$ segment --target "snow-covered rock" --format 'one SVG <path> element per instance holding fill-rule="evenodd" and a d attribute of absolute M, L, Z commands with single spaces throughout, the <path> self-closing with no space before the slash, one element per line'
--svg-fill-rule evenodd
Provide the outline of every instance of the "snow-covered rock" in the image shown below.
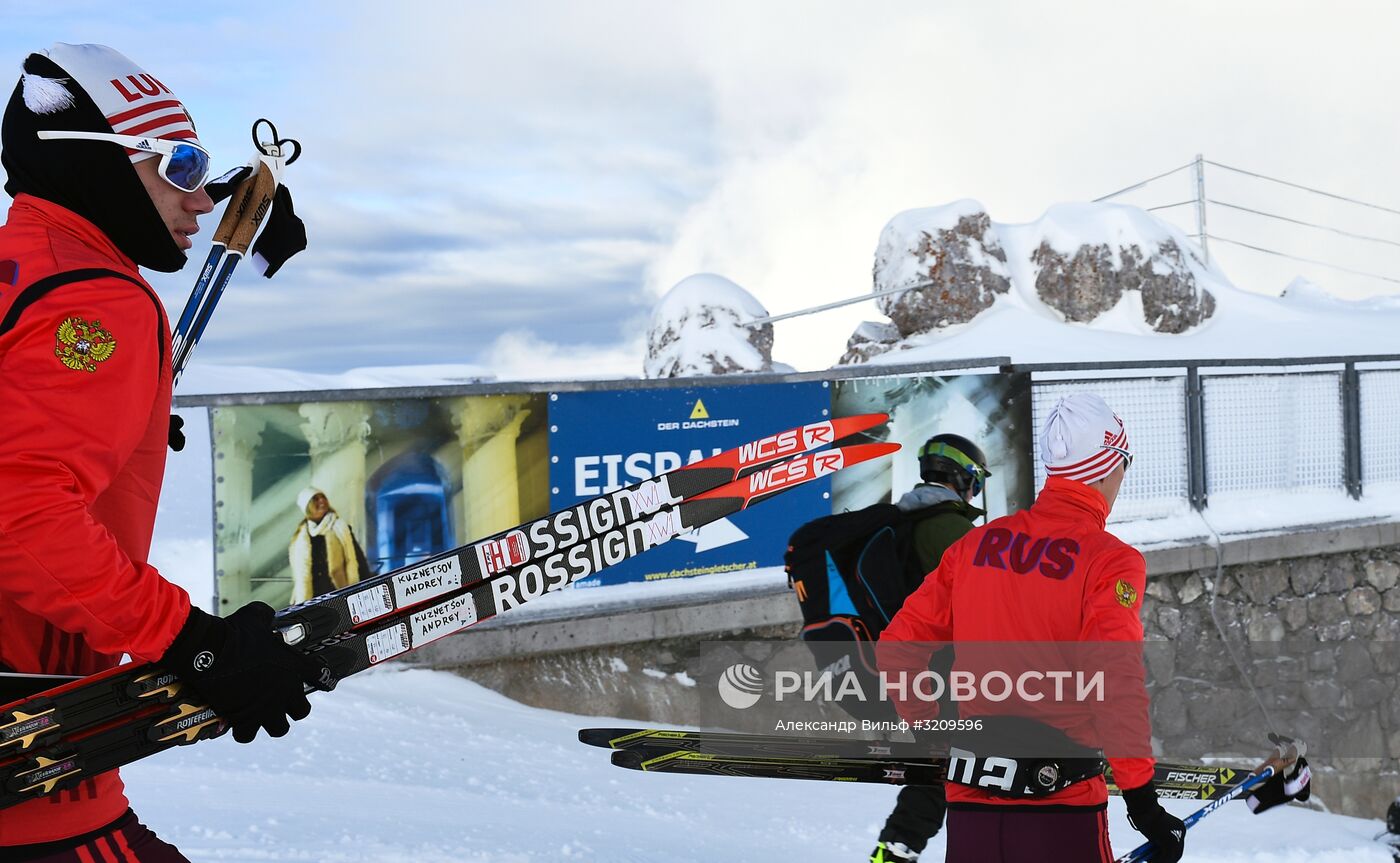
<path fill-rule="evenodd" d="M 1215 309 L 1215 297 L 1198 285 L 1190 259 L 1195 250 L 1185 249 L 1161 230 L 1159 220 L 1138 208 L 1104 204 L 1062 204 L 1051 207 L 1037 223 L 1042 239 L 1030 256 L 1036 267 L 1035 290 L 1039 299 L 1072 322 L 1088 323 L 1117 306 L 1128 291 L 1139 291 L 1144 322 L 1157 332 L 1180 334 L 1210 318 Z M 1197 269 L 1205 265 L 1196 260 Z"/>
<path fill-rule="evenodd" d="M 913 210 L 899 214 L 882 230 L 874 265 L 874 290 L 879 291 L 928 286 L 878 298 L 877 303 L 903 336 L 968 322 L 991 306 L 997 296 L 1007 292 L 1011 285 L 1006 265 L 1007 260 L 990 219 L 980 203 L 969 199 L 941 207 Z"/>
<path fill-rule="evenodd" d="M 978 202 L 966 199 L 945 206 L 911 210 L 896 215 L 882 231 L 875 257 L 874 291 L 914 289 L 876 299 L 899 332 L 901 340 L 871 339 L 869 331 L 853 334 L 841 363 L 859 362 L 938 339 L 1010 309 L 1028 313 L 1049 323 L 1093 324 L 1097 328 L 1138 333 L 1183 334 L 1197 329 L 1215 314 L 1216 298 L 1208 286 L 1229 281 L 1200 258 L 1198 251 L 1177 229 L 1140 209 L 1116 204 L 1058 204 L 1034 222 L 1018 225 L 994 223 Z"/>
<path fill-rule="evenodd" d="M 864 362 L 891 349 L 901 341 L 902 335 L 897 327 L 891 323 L 865 321 L 861 323 L 848 340 L 846 352 L 837 364 L 848 364 Z"/>
<path fill-rule="evenodd" d="M 696 274 L 683 279 L 660 299 L 653 311 L 647 338 L 647 353 L 644 363 L 644 376 L 648 378 L 683 377 L 726 374 L 742 372 L 790 371 L 790 367 L 772 362 L 773 328 L 771 323 L 756 327 L 744 326 L 745 322 L 768 315 L 766 309 L 746 290 L 724 277 L 712 274 Z"/>

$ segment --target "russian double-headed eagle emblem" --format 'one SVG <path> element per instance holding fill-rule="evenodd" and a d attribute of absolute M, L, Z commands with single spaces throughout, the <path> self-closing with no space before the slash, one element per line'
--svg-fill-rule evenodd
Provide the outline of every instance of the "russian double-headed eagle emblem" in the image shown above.
<path fill-rule="evenodd" d="M 67 317 L 57 328 L 55 355 L 67 368 L 80 371 L 95 372 L 98 365 L 111 357 L 116 347 L 116 338 L 109 332 L 102 329 L 100 320 L 87 321 L 79 317 Z"/>

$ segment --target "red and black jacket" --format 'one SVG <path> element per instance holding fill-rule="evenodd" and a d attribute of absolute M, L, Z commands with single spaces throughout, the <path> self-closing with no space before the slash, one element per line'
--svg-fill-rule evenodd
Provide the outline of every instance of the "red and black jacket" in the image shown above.
<path fill-rule="evenodd" d="M 142 661 L 156 660 L 169 645 L 187 617 L 188 595 L 149 566 L 148 557 L 165 463 L 172 386 L 169 329 L 161 303 L 130 260 L 90 222 L 54 203 L 20 194 L 0 232 L 0 524 L 0 665 L 21 672 L 86 675 L 111 667 L 125 654 Z M 96 829 L 119 818 L 128 806 L 115 771 L 83 783 L 79 788 L 0 811 L 0 846 L 54 841 Z"/>

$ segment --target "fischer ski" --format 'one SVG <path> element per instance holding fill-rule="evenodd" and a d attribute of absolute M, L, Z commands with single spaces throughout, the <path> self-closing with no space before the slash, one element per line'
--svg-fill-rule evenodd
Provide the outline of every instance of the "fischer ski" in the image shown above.
<path fill-rule="evenodd" d="M 918 743 L 899 741 L 796 737 L 648 728 L 582 728 L 577 735 L 584 744 L 615 750 L 614 764 L 632 769 L 659 772 L 816 779 L 899 784 L 927 784 L 925 780 L 942 781 L 946 759 L 929 755 L 932 747 Z M 1223 766 L 1157 762 L 1154 779 L 1162 797 L 1209 800 L 1241 783 L 1249 771 Z M 618 757 L 621 752 L 638 752 L 642 755 Z M 1111 769 L 1105 771 L 1111 786 Z"/>
<path fill-rule="evenodd" d="M 763 440 L 777 443 L 765 448 L 762 441 L 714 457 L 734 456 L 728 471 L 741 477 L 705 492 L 686 495 L 640 521 L 626 521 L 538 559 L 499 571 L 436 598 L 373 616 L 374 625 L 361 625 L 315 641 L 301 640 L 301 648 L 320 655 L 340 678 L 454 633 L 652 548 L 685 532 L 740 511 L 781 492 L 858 463 L 897 451 L 897 444 L 860 444 L 803 455 L 773 464 L 773 452 L 826 444 L 841 428 L 838 420 L 814 425 L 829 426 L 824 435 L 806 435 L 809 426 Z M 181 700 L 181 687 L 175 676 L 150 666 L 124 666 L 7 707 L 0 715 L 0 753 L 7 747 L 28 757 L 0 764 L 0 807 L 12 805 L 173 746 L 218 736 L 225 729 L 213 712 L 192 700 Z M 878 414 L 850 420 L 867 428 L 881 420 Z M 483 545 L 476 543 L 448 554 L 465 555 Z M 578 511 L 605 498 L 598 498 L 564 512 Z M 744 464 L 771 466 L 750 470 Z M 531 525 L 549 524 L 551 516 Z M 383 584 L 394 572 L 376 580 Z"/>
<path fill-rule="evenodd" d="M 887 421 L 887 414 L 867 414 L 807 424 L 748 442 L 704 459 L 407 566 L 322 595 L 278 612 L 275 624 L 287 642 L 305 650 L 446 595 L 458 593 L 493 576 L 598 535 L 755 472 L 791 456 L 831 444 Z M 29 696 L 7 700 L 0 708 L 0 755 L 29 751 L 128 712 L 179 699 L 181 686 L 175 676 L 152 666 L 128 664 Z"/>
<path fill-rule="evenodd" d="M 691 750 L 659 748 L 643 745 L 612 751 L 611 761 L 615 766 L 646 772 L 830 781 L 902 785 L 921 785 L 940 784 L 946 780 L 947 758 L 911 760 L 883 757 L 848 757 L 717 754 Z M 1159 764 L 1154 775 L 1160 797 L 1210 800 L 1229 793 L 1249 775 L 1246 771 L 1231 770 L 1228 782 L 1216 775 L 1216 781 L 1176 781 L 1167 778 L 1184 765 Z M 1110 793 L 1120 793 L 1109 772 L 1106 776 Z M 1204 780 L 1216 768 L 1202 768 L 1197 775 Z"/>

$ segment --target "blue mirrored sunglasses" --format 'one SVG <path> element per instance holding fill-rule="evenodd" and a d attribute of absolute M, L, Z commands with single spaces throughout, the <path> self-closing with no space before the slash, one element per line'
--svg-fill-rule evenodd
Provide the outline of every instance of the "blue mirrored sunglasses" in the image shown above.
<path fill-rule="evenodd" d="M 104 141 L 121 144 L 131 150 L 150 152 L 160 155 L 158 174 L 178 190 L 189 193 L 198 191 L 208 179 L 210 171 L 210 154 L 201 147 L 190 142 L 150 137 L 79 131 L 38 131 L 38 138 L 45 140 L 63 139 Z"/>

